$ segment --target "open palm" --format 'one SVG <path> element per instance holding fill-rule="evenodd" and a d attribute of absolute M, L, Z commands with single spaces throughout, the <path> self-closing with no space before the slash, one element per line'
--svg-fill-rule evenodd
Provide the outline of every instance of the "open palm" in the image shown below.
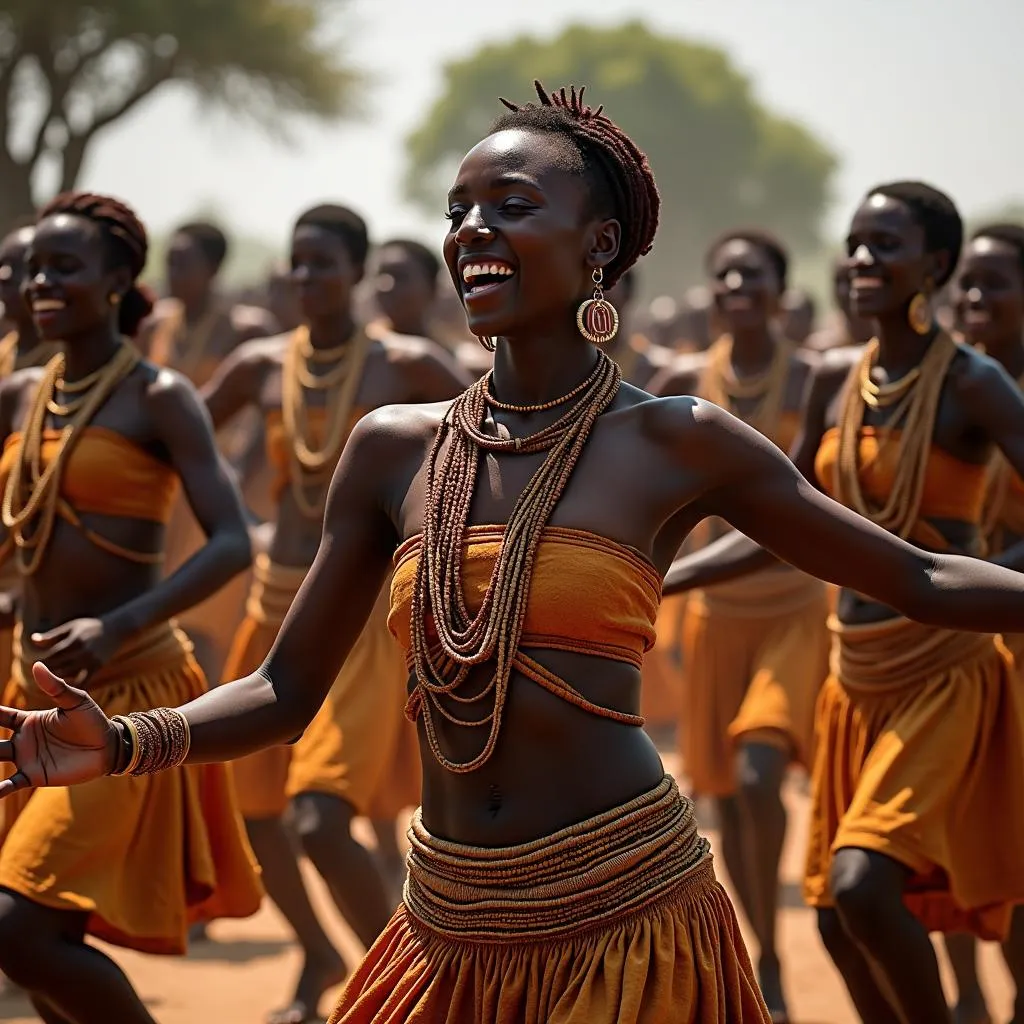
<path fill-rule="evenodd" d="M 107 774 L 113 768 L 116 747 L 114 726 L 97 704 L 85 691 L 69 686 L 40 663 L 33 665 L 33 677 L 40 690 L 53 700 L 55 708 L 28 712 L 0 706 L 0 725 L 14 733 L 11 739 L 0 742 L 0 762 L 14 764 L 15 771 L 12 777 L 0 783 L 0 798 L 30 787 L 69 785 L 89 781 Z"/>

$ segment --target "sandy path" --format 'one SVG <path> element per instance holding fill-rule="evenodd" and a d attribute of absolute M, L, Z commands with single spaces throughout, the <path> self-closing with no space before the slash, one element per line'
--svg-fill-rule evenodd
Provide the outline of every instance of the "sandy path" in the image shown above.
<path fill-rule="evenodd" d="M 261 1024 L 268 1009 L 282 1004 L 297 969 L 298 957 L 288 942 L 286 931 L 273 908 L 265 907 L 257 917 L 244 922 L 221 922 L 212 929 L 217 942 L 201 947 L 185 959 L 149 957 L 118 951 L 114 953 L 137 985 L 160 1024 Z M 796 1024 L 854 1024 L 856 1019 L 837 976 L 818 941 L 812 914 L 799 904 L 800 840 L 807 818 L 807 799 L 798 781 L 786 793 L 792 816 L 784 867 L 785 893 L 781 927 L 792 1013 Z M 989 947 L 984 950 L 983 975 L 999 1021 L 1009 1020 L 1010 987 L 994 949 Z M 359 945 L 338 919 L 317 879 L 312 880 L 317 900 L 347 956 L 357 958 Z M 36 1020 L 25 1001 L 17 996 L 0 997 L 0 1020 L 9 1024 L 30 1024 Z"/>

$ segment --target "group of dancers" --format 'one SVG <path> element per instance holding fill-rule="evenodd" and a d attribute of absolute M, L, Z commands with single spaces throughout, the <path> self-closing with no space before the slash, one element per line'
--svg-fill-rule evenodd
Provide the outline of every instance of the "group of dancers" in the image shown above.
<path fill-rule="evenodd" d="M 583 92 L 537 88 L 537 100 L 508 108 L 462 162 L 450 192 L 443 255 L 469 334 L 435 329 L 439 262 L 427 248 L 400 239 L 371 250 L 365 222 L 345 206 L 317 205 L 295 220 L 288 276 L 296 308 L 271 311 L 216 300 L 225 239 L 208 224 L 187 224 L 173 236 L 166 265 L 173 298 L 155 303 L 138 281 L 147 260 L 147 232 L 128 206 L 102 194 L 61 194 L 0 243 L 0 296 L 12 330 L 1 344 L 0 421 L 7 675 L 1 739 L 0 968 L 48 1024 L 154 1021 L 120 967 L 87 938 L 154 953 L 181 953 L 211 920 L 254 914 L 265 891 L 283 914 L 305 954 L 293 997 L 272 1024 L 305 1024 L 348 972 L 308 897 L 296 857 L 307 856 L 368 954 L 344 983 L 331 1023 L 788 1021 L 775 929 L 779 864 L 787 822 L 780 790 L 791 764 L 810 772 L 812 812 L 803 892 L 859 1016 L 873 1024 L 951 1021 L 929 933 L 945 934 L 960 982 L 957 1020 L 988 1020 L 971 938 L 1002 941 L 1024 1021 L 1024 864 L 1024 699 L 1018 667 L 1024 598 L 1024 227 L 994 223 L 967 240 L 952 200 L 923 182 L 875 186 L 855 210 L 836 278 L 840 328 L 815 334 L 789 286 L 786 248 L 764 231 L 728 231 L 707 250 L 709 343 L 673 352 L 633 330 L 634 268 L 655 244 L 660 198 L 645 155 Z M 681 615 L 680 752 L 695 795 L 716 801 L 725 869 L 758 944 L 753 965 L 694 812 L 645 731 L 640 680 L 679 671 L 655 640 Z M 376 851 L 352 837 L 355 816 L 372 820 Z M 359 308 L 365 275 L 377 282 L 372 317 Z M 402 855 L 397 820 L 417 803 Z"/>

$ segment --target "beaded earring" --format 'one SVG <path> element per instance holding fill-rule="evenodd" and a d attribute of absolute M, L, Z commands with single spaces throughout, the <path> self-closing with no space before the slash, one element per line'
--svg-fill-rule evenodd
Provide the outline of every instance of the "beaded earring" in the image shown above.
<path fill-rule="evenodd" d="M 581 335 L 589 341 L 598 345 L 606 343 L 614 338 L 619 328 L 619 314 L 615 308 L 604 296 L 602 284 L 603 280 L 603 269 L 599 267 L 592 272 L 594 287 L 593 297 L 584 301 L 577 311 L 577 326 Z"/>

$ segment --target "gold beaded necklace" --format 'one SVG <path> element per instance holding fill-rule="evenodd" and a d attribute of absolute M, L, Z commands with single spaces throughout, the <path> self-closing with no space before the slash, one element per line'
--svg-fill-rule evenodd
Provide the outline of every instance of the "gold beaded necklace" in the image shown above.
<path fill-rule="evenodd" d="M 90 381 L 87 392 L 76 406 L 74 418 L 62 427 L 57 450 L 47 465 L 43 464 L 46 415 L 51 406 L 58 381 L 63 379 L 66 361 L 63 353 L 58 354 L 47 365 L 31 406 L 17 447 L 15 461 L 7 481 L 2 504 L 2 521 L 22 555 L 18 569 L 26 576 L 37 571 L 47 550 L 60 504 L 60 487 L 64 469 L 83 428 L 88 424 L 121 381 L 132 371 L 141 357 L 134 346 L 124 342 L 100 371 L 82 379 Z M 79 380 L 70 386 L 75 390 L 82 384 Z"/>
<path fill-rule="evenodd" d="M 795 346 L 785 339 L 776 338 L 773 356 L 767 368 L 760 373 L 741 378 L 736 375 L 732 361 L 734 342 L 731 335 L 725 334 L 709 348 L 706 365 L 701 382 L 701 396 L 737 416 L 769 437 L 776 433 L 783 408 L 791 361 Z M 743 414 L 739 410 L 739 401 L 759 400 L 753 408 Z"/>
<path fill-rule="evenodd" d="M 918 520 L 941 391 L 953 359 L 957 353 L 957 345 L 947 333 L 941 331 L 929 346 L 912 381 L 900 390 L 895 390 L 907 377 L 901 378 L 884 398 L 894 409 L 879 429 L 879 444 L 884 447 L 894 429 L 901 427 L 893 484 L 885 504 L 878 508 L 864 495 L 860 478 L 860 440 L 866 408 L 871 407 L 865 395 L 864 381 L 870 381 L 879 346 L 876 341 L 866 347 L 846 383 L 839 419 L 839 450 L 834 479 L 834 493 L 840 502 L 892 533 L 904 539 L 909 536 Z M 874 400 L 878 393 L 868 391 Z"/>
<path fill-rule="evenodd" d="M 317 351 L 311 344 L 308 327 L 303 326 L 294 331 L 284 361 L 282 383 L 282 416 L 285 432 L 289 440 L 291 489 L 297 506 L 306 518 L 317 519 L 323 515 L 330 480 L 348 435 L 349 425 L 371 342 L 365 331 L 359 330 L 349 342 L 335 348 Z M 325 393 L 325 424 L 322 443 L 318 448 L 313 441 L 306 390 Z M 312 372 L 310 362 L 326 365 L 331 356 L 338 364 L 320 374 Z M 311 499 L 308 493 L 313 488 L 317 495 Z"/>
<path fill-rule="evenodd" d="M 579 399 L 551 425 L 525 437 L 498 437 L 484 430 L 489 402 L 487 376 L 454 400 L 438 431 L 427 462 L 426 487 L 422 548 L 417 566 L 411 613 L 413 666 L 416 681 L 413 700 L 420 709 L 429 746 L 438 763 L 454 773 L 469 773 L 489 761 L 497 742 L 515 656 L 523 630 L 534 563 L 543 530 L 562 495 L 598 417 L 615 400 L 622 372 L 605 353 L 598 351 L 598 365 L 583 389 L 573 389 Z M 462 560 L 481 451 L 505 454 L 548 453 L 519 496 L 506 524 L 500 550 L 478 613 L 470 615 L 464 597 Z M 435 713 L 461 727 L 489 727 L 482 752 L 465 762 L 455 762 L 442 751 L 435 723 Z M 494 671 L 486 686 L 470 695 L 461 691 L 473 667 L 494 661 Z M 458 706 L 476 704 L 493 694 L 493 709 L 473 720 L 446 707 L 445 699 Z M 428 633 L 428 623 L 434 624 L 436 643 Z M 549 403 L 552 408 L 570 399 Z"/>

